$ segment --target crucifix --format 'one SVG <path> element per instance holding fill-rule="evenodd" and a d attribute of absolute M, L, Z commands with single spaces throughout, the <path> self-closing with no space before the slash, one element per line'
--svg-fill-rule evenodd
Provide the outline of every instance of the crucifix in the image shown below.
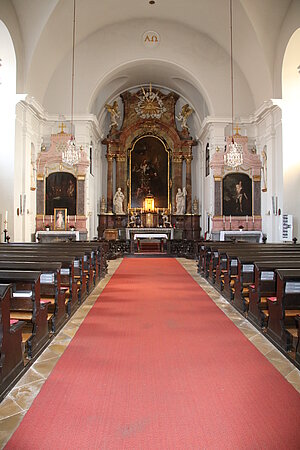
<path fill-rule="evenodd" d="M 234 127 L 235 135 L 239 135 L 239 131 L 242 129 L 237 125 Z"/>
<path fill-rule="evenodd" d="M 62 122 L 61 125 L 59 127 L 61 130 L 60 134 L 61 132 L 63 135 L 64 131 L 64 127 L 65 129 L 66 127 Z"/>

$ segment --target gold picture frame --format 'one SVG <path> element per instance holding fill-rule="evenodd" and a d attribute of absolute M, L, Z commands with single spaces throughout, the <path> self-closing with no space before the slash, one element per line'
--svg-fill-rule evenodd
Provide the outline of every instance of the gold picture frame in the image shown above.
<path fill-rule="evenodd" d="M 54 230 L 59 231 L 64 231 L 66 230 L 67 222 L 67 208 L 54 208 Z"/>

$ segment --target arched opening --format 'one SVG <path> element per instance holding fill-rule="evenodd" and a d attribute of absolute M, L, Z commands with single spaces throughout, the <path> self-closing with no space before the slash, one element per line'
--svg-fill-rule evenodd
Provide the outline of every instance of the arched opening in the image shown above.
<path fill-rule="evenodd" d="M 15 144 L 15 113 L 16 91 L 16 57 L 12 39 L 8 30 L 4 23 L 0 20 L 0 88 L 0 121 L 3 131 L 0 135 L 0 155 L 1 175 L 0 179 L 1 205 L 0 212 L 8 211 L 7 229 L 10 236 L 13 235 L 14 228 L 13 224 L 14 212 L 14 193 L 17 188 L 14 184 Z M 4 220 L 0 220 L 1 226 Z"/>
<path fill-rule="evenodd" d="M 134 208 L 142 208 L 144 199 L 150 192 L 154 197 L 155 201 L 155 207 L 168 209 L 170 201 L 169 187 L 170 185 L 170 160 L 169 153 L 164 142 L 156 136 L 144 136 L 136 140 L 130 153 L 129 162 L 130 198 L 130 206 Z"/>
<path fill-rule="evenodd" d="M 283 169 L 284 191 L 284 213 L 293 215 L 294 219 L 294 235 L 299 237 L 300 226 L 299 222 L 300 212 L 300 202 L 295 200 L 295 196 L 299 189 L 300 177 L 300 154 L 299 149 L 300 131 L 299 127 L 300 107 L 300 62 L 299 58 L 300 38 L 300 27 L 292 36 L 286 48 L 283 64 L 282 72 L 283 104 Z"/>

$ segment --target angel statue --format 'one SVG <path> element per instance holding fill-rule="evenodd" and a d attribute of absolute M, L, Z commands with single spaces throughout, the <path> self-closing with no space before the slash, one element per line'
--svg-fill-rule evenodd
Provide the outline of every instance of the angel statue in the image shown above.
<path fill-rule="evenodd" d="M 189 131 L 189 126 L 188 128 L 187 121 L 188 117 L 192 114 L 194 110 L 188 105 L 190 104 L 186 104 L 182 107 L 181 111 L 177 117 L 176 115 L 177 120 L 181 122 L 181 124 L 182 130 L 186 130 Z"/>
<path fill-rule="evenodd" d="M 107 103 L 106 102 L 105 107 L 110 114 L 111 121 L 110 125 L 110 129 L 114 127 L 118 126 L 118 120 L 116 120 L 120 118 L 120 113 L 117 101 L 114 101 L 113 105 L 111 105 Z"/>

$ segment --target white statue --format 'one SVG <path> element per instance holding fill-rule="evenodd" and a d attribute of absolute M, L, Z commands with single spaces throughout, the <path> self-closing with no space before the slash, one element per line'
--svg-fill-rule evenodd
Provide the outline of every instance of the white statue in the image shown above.
<path fill-rule="evenodd" d="M 124 213 L 123 208 L 124 195 L 122 192 L 120 187 L 119 187 L 116 192 L 114 196 L 113 201 L 115 212 L 115 214 L 122 214 Z"/>
<path fill-rule="evenodd" d="M 169 217 L 168 214 L 168 210 L 164 210 L 162 215 L 163 227 L 169 227 L 170 225 Z"/>
<path fill-rule="evenodd" d="M 262 156 L 262 172 L 263 184 L 262 191 L 265 192 L 267 191 L 267 155 L 266 146 L 265 146 L 261 154 Z"/>
<path fill-rule="evenodd" d="M 186 130 L 189 131 L 189 126 L 188 128 L 187 121 L 188 117 L 193 113 L 193 109 L 188 105 L 190 104 L 186 104 L 182 107 L 181 111 L 178 116 L 175 117 L 181 122 L 181 124 L 182 130 Z"/>
<path fill-rule="evenodd" d="M 110 114 L 111 121 L 109 129 L 110 128 L 117 127 L 118 125 L 118 120 L 120 117 L 120 113 L 117 101 L 114 101 L 113 105 L 107 104 L 105 104 L 105 107 Z"/>
<path fill-rule="evenodd" d="M 185 214 L 185 197 L 187 193 L 185 188 L 184 187 L 182 191 L 181 188 L 178 188 L 178 191 L 176 195 L 176 214 L 180 215 Z"/>

